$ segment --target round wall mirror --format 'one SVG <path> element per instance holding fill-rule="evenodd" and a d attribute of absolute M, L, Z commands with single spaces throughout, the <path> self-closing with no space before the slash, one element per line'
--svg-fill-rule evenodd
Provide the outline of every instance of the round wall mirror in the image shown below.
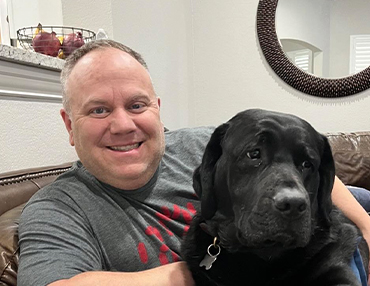
<path fill-rule="evenodd" d="M 370 88 L 370 25 L 367 20 L 366 14 L 370 9 L 370 1 L 356 0 L 260 0 L 257 12 L 257 33 L 261 49 L 268 63 L 277 75 L 287 83 L 298 90 L 314 96 L 325 97 L 341 97 L 355 94 Z"/>

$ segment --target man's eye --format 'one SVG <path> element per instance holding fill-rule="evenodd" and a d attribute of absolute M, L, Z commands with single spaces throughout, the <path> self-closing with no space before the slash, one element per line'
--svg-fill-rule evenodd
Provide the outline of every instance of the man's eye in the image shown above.
<path fill-rule="evenodd" d="M 145 110 L 146 105 L 143 103 L 134 103 L 136 104 L 132 104 L 130 107 L 130 110 L 134 112 L 141 112 Z"/>
<path fill-rule="evenodd" d="M 108 112 L 106 108 L 100 107 L 98 108 L 96 108 L 91 111 L 91 113 L 96 115 L 100 115 L 104 114 Z"/>
<path fill-rule="evenodd" d="M 131 108 L 134 109 L 139 109 L 143 107 L 145 105 L 141 104 L 133 104 Z"/>

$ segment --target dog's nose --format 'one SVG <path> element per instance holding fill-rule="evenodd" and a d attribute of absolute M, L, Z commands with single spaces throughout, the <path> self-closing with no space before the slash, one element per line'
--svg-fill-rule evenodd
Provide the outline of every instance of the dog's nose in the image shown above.
<path fill-rule="evenodd" d="M 284 188 L 279 190 L 277 194 L 273 198 L 274 208 L 280 213 L 287 218 L 295 219 L 302 215 L 307 210 L 308 204 L 308 199 L 303 192 L 293 188 Z"/>

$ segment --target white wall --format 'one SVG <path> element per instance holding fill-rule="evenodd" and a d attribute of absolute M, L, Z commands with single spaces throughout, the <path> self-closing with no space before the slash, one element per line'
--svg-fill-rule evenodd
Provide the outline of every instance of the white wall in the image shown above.
<path fill-rule="evenodd" d="M 62 13 L 61 0 L 6 0 L 8 5 L 8 9 L 10 26 L 11 30 L 10 29 L 11 38 L 16 39 L 16 31 L 21 28 L 33 26 L 37 26 L 39 22 L 40 23 L 45 26 L 59 26 L 63 24 L 63 17 Z"/>
<path fill-rule="evenodd" d="M 0 100 L 1 121 L 0 128 L 0 155 L 1 159 L 0 166 L 0 172 L 5 172 L 13 170 L 42 166 L 55 165 L 76 160 L 75 150 L 69 145 L 67 133 L 59 113 L 62 104 L 54 103 L 36 102 L 5 100 Z"/>
<path fill-rule="evenodd" d="M 85 0 L 53 0 L 61 2 L 63 17 L 63 26 L 71 26 L 75 27 L 88 29 L 97 32 L 98 28 L 103 28 L 105 30 L 109 37 L 114 38 L 113 32 L 112 21 L 112 17 L 111 0 L 101 0 L 97 1 Z"/>
<path fill-rule="evenodd" d="M 350 131 L 369 130 L 370 91 L 340 99 L 322 99 L 307 95 L 293 89 L 277 77 L 267 64 L 260 50 L 256 34 L 256 13 L 258 0 L 234 0 L 230 1 L 218 0 L 158 0 L 154 1 L 136 0 L 106 0 L 93 3 L 86 1 L 62 0 L 64 25 L 74 25 L 95 30 L 100 27 L 104 28 L 112 38 L 128 45 L 142 53 L 148 63 L 157 92 L 162 100 L 162 118 L 166 126 L 172 129 L 188 126 L 207 125 L 217 125 L 227 120 L 237 112 L 249 108 L 257 107 L 295 114 L 304 118 L 320 131 Z M 74 156 L 74 151 L 68 144 L 68 139 L 60 118 L 57 104 L 28 103 L 7 101 L 1 108 L 2 134 L 11 134 L 17 136 L 16 130 L 22 130 L 30 139 L 14 147 L 21 158 L 18 165 L 2 167 L 10 170 L 18 166 L 43 165 L 56 161 L 65 162 Z M 64 14 L 76 8 L 74 16 Z M 41 158 L 40 149 L 45 156 Z M 4 131 L 3 122 L 7 123 Z M 6 144 L 13 144 L 10 139 Z M 37 154 L 32 159 L 31 153 Z"/>

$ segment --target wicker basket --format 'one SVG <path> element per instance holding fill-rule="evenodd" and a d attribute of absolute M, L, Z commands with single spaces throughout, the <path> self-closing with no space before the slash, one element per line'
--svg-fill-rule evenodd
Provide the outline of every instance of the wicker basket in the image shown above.
<path fill-rule="evenodd" d="M 85 43 L 95 39 L 95 34 L 93 31 L 81 28 L 62 26 L 42 26 L 42 30 L 51 34 L 53 31 L 62 43 L 64 36 L 73 33 L 77 33 L 77 32 L 81 33 L 83 39 Z M 37 33 L 39 26 L 34 26 L 32 27 L 27 27 L 17 30 L 17 38 L 22 48 L 29 50 L 34 50 L 32 46 L 32 41 L 34 37 Z"/>

